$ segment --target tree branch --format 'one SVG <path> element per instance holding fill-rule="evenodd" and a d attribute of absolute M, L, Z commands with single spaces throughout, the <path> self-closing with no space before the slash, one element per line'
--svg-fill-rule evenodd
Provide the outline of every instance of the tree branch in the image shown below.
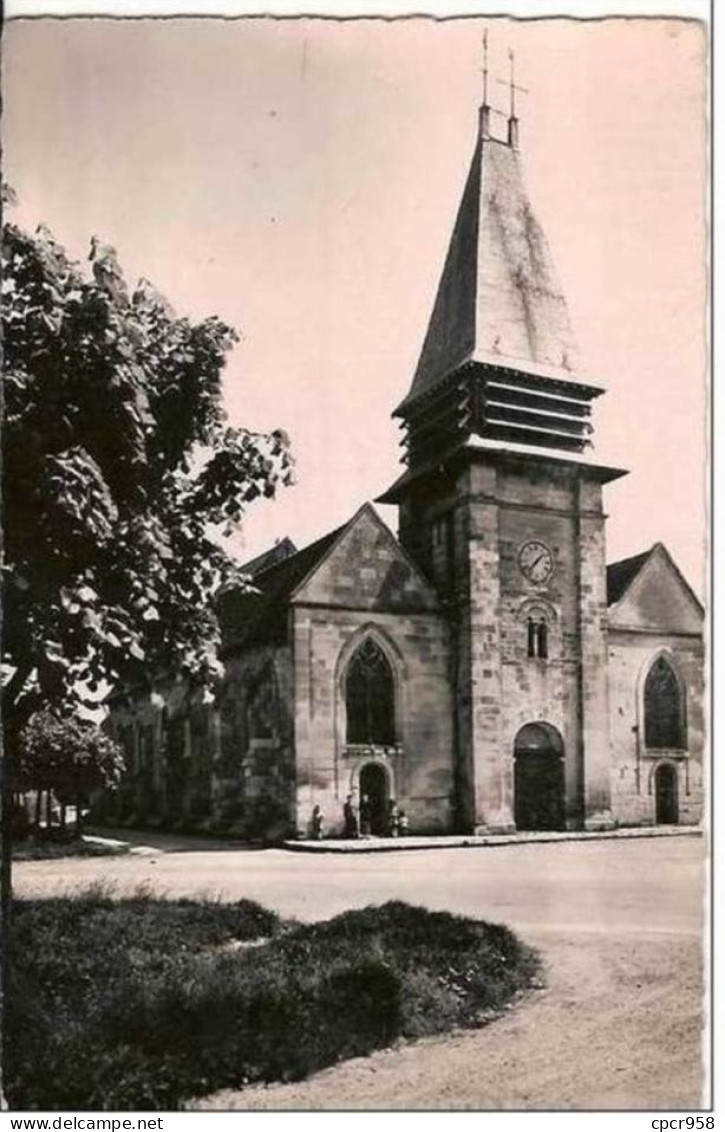
<path fill-rule="evenodd" d="M 21 697 L 27 683 L 34 669 L 33 661 L 24 661 L 19 664 L 9 681 L 3 688 L 2 698 L 3 716 L 7 717 L 8 713 L 12 714 Z"/>

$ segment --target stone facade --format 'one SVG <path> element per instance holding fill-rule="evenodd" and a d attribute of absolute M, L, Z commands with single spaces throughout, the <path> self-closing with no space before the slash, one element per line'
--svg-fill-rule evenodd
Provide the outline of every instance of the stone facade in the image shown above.
<path fill-rule="evenodd" d="M 608 635 L 608 665 L 610 696 L 609 732 L 613 807 L 620 825 L 654 825 L 658 819 L 658 775 L 663 767 L 670 767 L 676 783 L 676 819 L 684 824 L 700 822 L 703 808 L 704 772 L 704 648 L 702 636 L 702 616 L 699 605 L 683 581 L 664 547 L 656 545 L 626 593 L 610 607 Z M 671 746 L 651 746 L 647 740 L 645 690 L 647 678 L 658 658 L 664 658 L 676 677 L 683 709 L 683 731 L 679 744 Z"/>
<path fill-rule="evenodd" d="M 128 771 L 112 807 L 117 817 L 142 824 L 149 822 L 180 829 L 229 830 L 242 837 L 274 837 L 288 832 L 295 815 L 295 771 L 292 718 L 289 708 L 292 673 L 290 649 L 258 646 L 228 660 L 224 682 L 215 699 L 181 681 L 159 683 L 152 692 L 141 690 L 112 698 L 111 715 L 115 732 L 125 748 Z"/>
<path fill-rule="evenodd" d="M 321 554 L 309 576 L 278 600 L 285 605 L 281 639 L 274 644 L 245 639 L 226 645 L 226 676 L 212 706 L 205 706 L 181 683 L 113 700 L 113 725 L 129 753 L 129 772 L 116 804 L 120 816 L 162 819 L 165 824 L 223 830 L 247 837 L 308 834 L 314 805 L 321 806 L 328 833 L 342 832 L 342 806 L 349 792 L 359 798 L 361 772 L 372 764 L 381 768 L 387 798 L 396 800 L 417 832 L 446 832 L 454 827 L 456 798 L 450 659 L 450 628 L 436 593 L 369 505 L 365 507 Z M 394 732 L 387 743 L 350 741 L 347 727 L 345 677 L 357 648 L 372 640 L 389 663 L 394 689 Z M 148 749 L 153 751 L 156 792 L 148 792 L 136 751 L 149 726 L 153 729 Z M 280 570 L 273 567 L 259 575 L 261 585 L 278 582 Z M 204 800 L 196 787 L 203 766 L 208 776 Z M 254 625 L 254 597 L 245 608 Z M 173 744 L 179 732 L 180 754 Z M 280 627 L 267 627 L 273 637 Z"/>
<path fill-rule="evenodd" d="M 453 823 L 454 789 L 448 630 L 442 618 L 428 615 L 381 614 L 371 619 L 365 611 L 308 609 L 304 606 L 295 610 L 295 651 L 299 650 L 298 680 L 295 691 L 295 716 L 298 750 L 305 752 L 298 764 L 297 827 L 302 833 L 308 828 L 314 804 L 321 805 L 329 832 L 342 831 L 342 804 L 348 793 L 360 798 L 360 773 L 372 761 L 385 769 L 389 793 L 407 813 L 412 827 L 421 832 L 449 832 Z M 356 647 L 367 637 L 373 638 L 388 657 L 396 678 L 396 741 L 386 746 L 347 743 L 343 675 Z"/>
<path fill-rule="evenodd" d="M 328 831 L 339 832 L 342 825 L 342 802 L 349 792 L 358 795 L 361 769 L 372 761 L 384 768 L 389 796 L 405 809 L 414 827 L 431 833 L 451 829 L 454 800 L 449 643 L 449 630 L 436 594 L 369 506 L 359 513 L 324 560 L 293 597 L 293 648 L 295 660 L 294 719 L 298 756 L 297 829 L 307 830 L 314 805 L 319 805 L 326 817 Z M 349 741 L 346 714 L 345 677 L 351 657 L 366 638 L 374 640 L 389 662 L 395 685 L 395 733 L 390 744 L 360 744 Z"/>
<path fill-rule="evenodd" d="M 445 583 L 435 531 L 449 520 L 453 534 L 451 546 L 452 593 L 460 675 L 457 690 L 459 757 L 470 785 L 466 823 L 485 833 L 515 830 L 513 753 L 518 732 L 535 720 L 554 728 L 563 742 L 566 827 L 606 828 L 612 825 L 609 766 L 604 518 L 600 483 L 592 466 L 578 467 L 553 458 L 522 459 L 510 453 L 480 457 L 462 470 L 454 483 L 442 481 L 439 492 L 427 492 L 406 502 L 400 537 L 441 582 Z M 519 565 L 520 548 L 533 539 L 541 541 L 553 554 L 552 574 L 541 584 L 526 578 Z M 547 658 L 528 656 L 527 626 L 531 612 L 547 621 Z"/>
<path fill-rule="evenodd" d="M 227 647 L 225 680 L 212 703 L 180 681 L 113 700 L 113 726 L 129 752 L 129 771 L 114 804 L 117 817 L 252 838 L 311 835 L 313 807 L 320 807 L 329 836 L 343 833 L 343 803 L 349 794 L 359 803 L 366 768 L 378 767 L 385 800 L 394 798 L 416 833 L 506 832 L 520 828 L 593 829 L 671 821 L 696 824 L 702 816 L 704 731 L 702 609 L 662 546 L 632 561 L 605 568 L 601 487 L 583 482 L 580 472 L 535 468 L 508 458 L 469 466 L 436 497 L 425 502 L 410 530 L 429 530 L 427 563 L 440 582 L 436 590 L 368 505 L 316 556 L 313 568 L 282 598 L 281 640 L 242 640 Z M 346 681 L 357 650 L 371 642 L 385 659 L 393 684 L 393 721 L 387 741 L 359 741 L 350 733 Z M 653 665 L 662 658 L 671 668 L 681 697 L 683 732 L 675 745 L 647 746 L 645 684 Z M 517 795 L 525 789 L 550 789 L 541 778 L 519 778 L 520 741 L 533 726 L 552 738 L 556 750 L 534 750 L 533 763 L 560 762 L 560 816 L 530 817 Z M 533 539 L 551 549 L 554 568 L 545 583 L 532 582 L 521 570 L 521 548 Z M 546 656 L 530 656 L 529 622 L 546 623 Z M 264 571 L 255 579 L 262 592 L 301 556 L 293 552 L 285 564 Z M 674 813 L 662 813 L 664 790 L 675 790 Z"/>

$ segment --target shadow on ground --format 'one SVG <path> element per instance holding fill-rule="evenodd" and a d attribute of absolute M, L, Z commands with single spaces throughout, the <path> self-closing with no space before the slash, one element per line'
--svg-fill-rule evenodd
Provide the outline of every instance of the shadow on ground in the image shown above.
<path fill-rule="evenodd" d="M 126 843 L 131 849 L 148 848 L 153 849 L 160 853 L 194 853 L 242 851 L 257 852 L 270 848 L 266 843 L 210 837 L 202 835 L 182 834 L 156 830 L 143 830 L 109 826 L 94 826 L 86 829 L 86 833 L 95 837 L 109 839 Z"/>

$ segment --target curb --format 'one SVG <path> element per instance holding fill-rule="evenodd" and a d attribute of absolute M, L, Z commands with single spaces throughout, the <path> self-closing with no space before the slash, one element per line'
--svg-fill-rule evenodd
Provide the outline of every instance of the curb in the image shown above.
<path fill-rule="evenodd" d="M 489 835 L 473 835 L 372 839 L 351 841 L 342 839 L 335 841 L 287 840 L 281 843 L 281 848 L 294 852 L 323 853 L 378 853 L 438 849 L 473 848 L 493 848 L 505 846 L 563 842 L 625 840 L 648 838 L 665 838 L 689 836 L 703 836 L 704 830 L 697 826 L 679 826 L 675 827 L 659 826 L 630 828 L 602 831 L 566 831 Z"/>

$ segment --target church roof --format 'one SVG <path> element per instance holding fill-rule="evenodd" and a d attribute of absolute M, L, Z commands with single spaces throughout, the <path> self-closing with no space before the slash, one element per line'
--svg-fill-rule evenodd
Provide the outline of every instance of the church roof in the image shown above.
<path fill-rule="evenodd" d="M 259 586 L 266 595 L 273 597 L 275 601 L 285 601 L 290 598 L 299 585 L 322 560 L 327 552 L 348 525 L 344 524 L 325 535 L 306 547 L 294 553 L 284 560 L 263 571 L 255 577 L 255 584 Z"/>
<path fill-rule="evenodd" d="M 681 572 L 663 543 L 657 542 L 646 551 L 639 554 L 608 565 L 606 569 L 607 595 L 607 605 L 612 606 L 619 602 L 653 556 L 661 556 L 676 576 L 684 589 L 699 611 L 703 611 L 702 604 Z"/>
<path fill-rule="evenodd" d="M 607 593 L 607 604 L 612 605 L 621 599 L 650 556 L 654 547 L 635 556 L 630 557 L 608 565 L 606 569 Z"/>
<path fill-rule="evenodd" d="M 297 552 L 297 548 L 291 539 L 285 536 L 272 547 L 240 567 L 240 572 L 253 577 L 272 566 L 284 560 Z"/>
<path fill-rule="evenodd" d="M 480 362 L 544 377 L 578 380 L 579 358 L 565 300 L 544 234 L 534 214 L 526 191 L 518 145 L 491 137 L 486 126 L 482 126 L 474 153 L 420 358 L 410 391 L 399 410 L 429 391 L 465 362 Z"/>
<path fill-rule="evenodd" d="M 301 550 L 290 553 L 283 559 L 253 573 L 252 587 L 225 588 L 217 595 L 224 650 L 265 642 L 279 642 L 288 634 L 288 608 L 297 601 L 361 609 L 384 608 L 387 612 L 404 610 L 418 612 L 439 609 L 435 592 L 372 506 L 366 502 L 349 521 Z"/>
<path fill-rule="evenodd" d="M 225 647 L 274 637 L 285 632 L 289 599 L 297 587 L 319 563 L 345 528 L 346 524 L 330 532 L 303 549 L 290 553 L 284 558 L 253 572 L 254 591 L 231 591 L 223 595 L 222 624 Z"/>

